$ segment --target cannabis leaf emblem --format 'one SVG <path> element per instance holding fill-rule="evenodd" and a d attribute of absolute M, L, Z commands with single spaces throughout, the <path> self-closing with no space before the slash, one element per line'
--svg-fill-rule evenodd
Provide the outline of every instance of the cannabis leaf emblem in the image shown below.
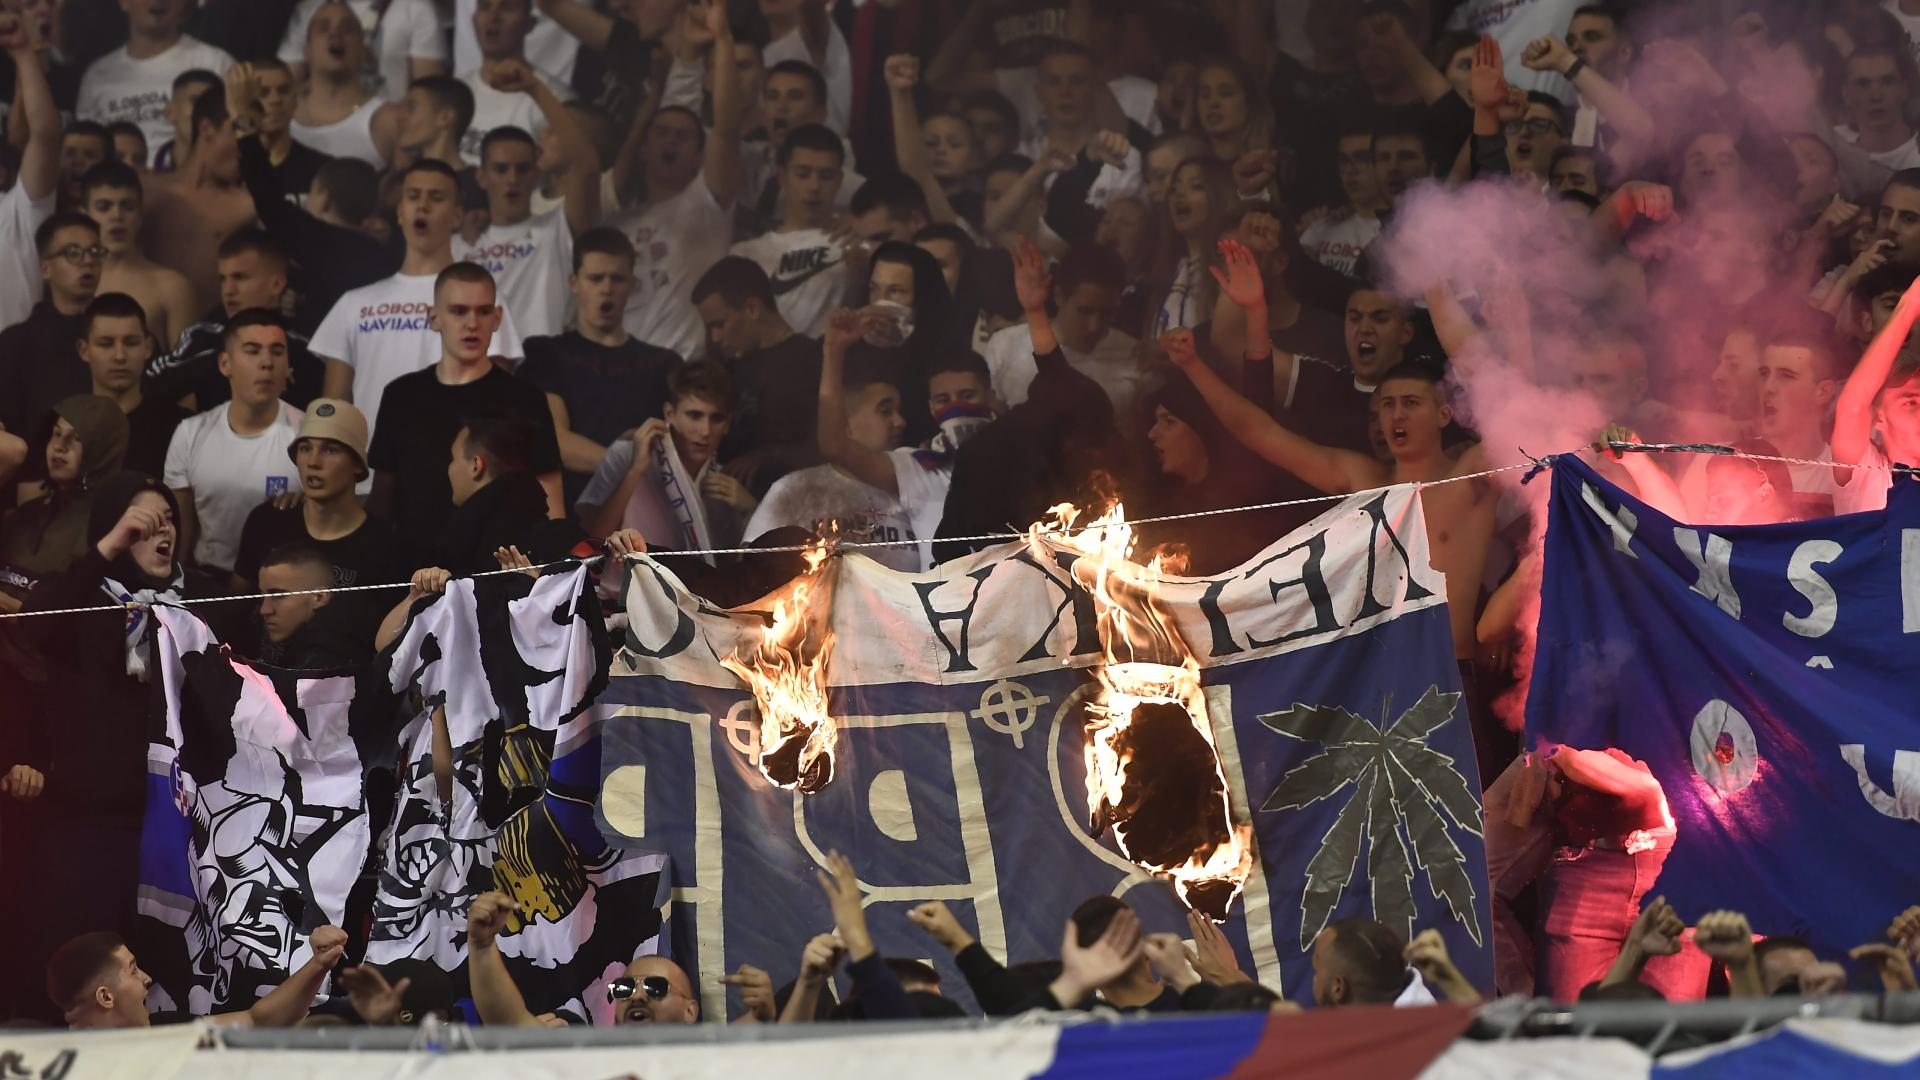
<path fill-rule="evenodd" d="M 1434 897 L 1445 900 L 1456 920 L 1463 922 L 1476 945 L 1481 939 L 1466 862 L 1439 811 L 1468 832 L 1481 836 L 1481 805 L 1465 779 L 1454 767 L 1454 759 L 1426 745 L 1426 738 L 1453 719 L 1461 694 L 1439 692 L 1435 685 L 1388 727 L 1391 696 L 1385 698 L 1379 727 L 1344 709 L 1297 703 L 1288 710 L 1259 716 L 1260 723 L 1291 738 L 1320 743 L 1324 749 L 1284 775 L 1261 808 L 1265 812 L 1303 808 L 1352 786 L 1355 790 L 1325 835 L 1321 849 L 1309 863 L 1302 900 L 1301 949 L 1309 949 L 1352 879 L 1363 830 L 1368 840 L 1368 869 L 1375 918 L 1411 939 L 1415 908 L 1410 886 L 1415 862 L 1425 872 Z"/>

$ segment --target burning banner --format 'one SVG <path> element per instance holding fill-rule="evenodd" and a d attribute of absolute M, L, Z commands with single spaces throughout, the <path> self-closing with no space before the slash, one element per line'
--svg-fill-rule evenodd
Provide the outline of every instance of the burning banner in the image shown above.
<path fill-rule="evenodd" d="M 1430 569 L 1417 492 L 1393 489 L 1355 495 L 1231 573 L 1195 580 L 1126 559 L 1132 536 L 1117 515 L 1077 531 L 1056 520 L 1025 538 L 915 576 L 895 573 L 855 553 L 812 560 L 813 570 L 753 606 L 719 610 L 685 589 L 666 560 L 639 560 L 628 591 L 629 634 L 602 699 L 604 755 L 599 820 L 610 842 L 667 856 L 673 896 L 667 948 L 699 971 L 763 965 L 778 983 L 795 973 L 803 944 L 832 921 L 811 873 L 836 848 L 861 868 L 877 945 L 888 955 L 929 956 L 931 944 L 904 919 L 913 903 L 942 899 L 990 951 L 1012 963 L 1056 956 L 1066 915 L 1089 894 L 1123 895 L 1151 930 L 1183 928 L 1186 905 L 1223 918 L 1245 966 L 1270 985 L 1305 993 L 1312 937 L 1331 919 L 1366 913 L 1404 932 L 1437 926 L 1469 977 L 1489 977 L 1484 853 L 1469 728 L 1460 699 L 1441 578 Z M 942 954 L 949 992 L 964 998 L 964 982 Z M 707 985 L 707 1010 L 724 1010 L 723 987 Z"/>

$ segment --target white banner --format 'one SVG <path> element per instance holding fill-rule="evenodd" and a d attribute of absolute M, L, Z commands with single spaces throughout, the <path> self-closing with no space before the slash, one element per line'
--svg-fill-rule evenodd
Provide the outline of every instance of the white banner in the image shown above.
<path fill-rule="evenodd" d="M 57 1031 L 49 1032 L 0 1029 L 0 1077 L 15 1080 L 146 1080 L 181 1074 L 199 1039 L 196 1025 L 173 1025 L 156 1028 L 118 1031 L 82 1032 Z"/>

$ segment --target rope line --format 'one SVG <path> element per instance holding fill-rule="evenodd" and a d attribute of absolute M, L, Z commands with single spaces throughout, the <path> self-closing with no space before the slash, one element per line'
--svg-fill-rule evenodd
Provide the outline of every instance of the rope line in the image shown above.
<path fill-rule="evenodd" d="M 1903 465 L 1848 464 L 1810 459 L 1744 453 L 1720 444 L 1631 443 L 1618 441 L 1606 444 L 1609 450 L 1639 453 L 1681 453 L 1704 454 L 1750 460 L 1877 471 L 1910 475 L 1920 473 L 1920 469 Z M 1352 493 L 1299 498 L 1127 520 L 1130 527 L 1199 519 L 1208 517 L 1345 501 Z M 181 607 L 294 596 L 387 591 L 411 588 L 411 581 L 305 590 L 182 599 Z M 1550 467 L 1557 454 L 1536 458 L 1522 451 L 1529 461 L 1432 481 L 1415 482 L 1409 486 L 1417 490 L 1476 480 L 1525 469 L 1532 473 Z M 762 546 L 647 552 L 653 558 L 697 558 L 726 555 L 755 555 L 805 552 L 810 545 Z M 0 613 L 1 620 L 129 610 L 143 605 L 131 603 Z M 612 556 L 599 555 L 582 558 L 571 557 L 531 567 L 490 570 L 463 576 L 478 578 L 592 564 Z M 862 550 L 921 546 L 922 540 L 838 541 L 835 550 Z M 1010 532 L 939 538 L 941 543 L 985 543 L 1026 539 L 1027 532 Z M 1077 535 L 1103 527 L 1089 526 L 1065 530 L 1062 535 Z"/>

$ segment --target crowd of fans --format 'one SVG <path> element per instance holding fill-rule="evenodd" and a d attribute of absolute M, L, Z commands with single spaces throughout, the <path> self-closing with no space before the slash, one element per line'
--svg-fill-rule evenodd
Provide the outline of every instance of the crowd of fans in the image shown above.
<path fill-rule="evenodd" d="M 1598 443 L 1713 440 L 1792 462 L 1606 455 L 1602 469 L 1685 520 L 1753 524 L 1884 506 L 1888 463 L 1920 461 L 1920 364 L 1904 349 L 1920 312 L 1920 1 L 1676 0 L 1628 4 L 1528 0 L 5 0 L 0 40 L 9 63 L 0 235 L 0 613 L 265 594 L 197 609 L 242 653 L 295 669 L 363 661 L 400 630 L 410 602 L 455 576 L 598 550 L 696 551 L 782 545 L 829 522 L 890 567 L 919 572 L 1066 502 L 1122 495 L 1132 517 L 1158 517 L 1427 481 L 1429 542 L 1446 587 L 1487 798 L 1501 993 L 1701 996 L 1834 989 L 1846 973 L 1790 938 L 1755 938 L 1737 913 L 1703 914 L 1693 934 L 1648 890 L 1674 834 L 1646 767 L 1600 750 L 1526 756 L 1493 713 L 1538 587 L 1538 510 L 1483 473 L 1508 447 L 1481 443 L 1460 404 L 1488 371 L 1579 396 Z M 144 786 L 150 621 L 111 611 L 0 622 L 0 842 L 5 930 L 48 978 L 9 979 L 7 1011 L 90 1027 L 145 1022 L 143 974 L 115 933 L 131 917 Z M 1193 922 L 1194 952 L 1105 899 L 1076 911 L 1056 963 L 1001 967 L 936 903 L 912 917 L 955 957 L 985 1010 L 1287 1006 L 1239 972 L 1211 923 Z M 1407 289 L 1395 278 L 1394 227 L 1425 198 L 1483 188 L 1557 223 L 1550 247 L 1595 268 L 1582 296 L 1521 276 Z M 937 975 L 873 953 L 849 866 L 823 877 L 838 927 L 810 944 L 787 992 L 753 967 L 726 976 L 758 1020 L 939 1015 Z M 1380 923 L 1346 919 L 1320 935 L 1312 997 L 1321 1005 L 1475 997 L 1431 933 L 1406 944 Z M 1231 568 L 1325 507 L 1300 504 L 1147 525 L 1141 537 L 1202 575 Z M 538 1023 L 491 947 L 514 902 L 495 894 L 470 913 L 472 1000 L 487 1023 Z M 443 973 L 360 968 L 337 981 L 362 1020 L 446 1012 Z M 698 988 L 671 960 L 645 958 L 612 988 L 621 1022 L 699 1020 Z M 706 553 L 675 564 L 711 600 L 743 603 L 783 580 L 791 561 Z M 247 1014 L 257 1023 L 294 1023 L 348 943 L 330 938 L 311 965 Z M 1920 910 L 1853 957 L 1908 988 Z M 837 1005 L 822 990 L 843 960 L 858 993 Z M 325 590 L 395 582 L 407 594 Z"/>

